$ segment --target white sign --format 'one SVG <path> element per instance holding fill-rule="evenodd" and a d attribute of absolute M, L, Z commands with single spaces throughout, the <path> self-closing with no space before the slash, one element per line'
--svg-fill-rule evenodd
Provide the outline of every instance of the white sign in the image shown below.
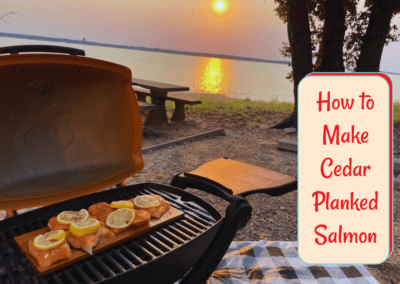
<path fill-rule="evenodd" d="M 333 74 L 313 73 L 302 80 L 299 85 L 298 110 L 298 149 L 299 153 L 298 176 L 299 224 L 298 237 L 300 258 L 308 263 L 321 264 L 377 264 L 386 260 L 392 251 L 392 90 L 390 78 L 382 74 L 339 73 Z"/>

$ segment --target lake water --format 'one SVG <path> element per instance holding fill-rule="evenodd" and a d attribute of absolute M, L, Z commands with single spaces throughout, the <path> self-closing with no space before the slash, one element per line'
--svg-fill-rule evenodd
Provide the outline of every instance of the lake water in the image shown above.
<path fill-rule="evenodd" d="M 58 45 L 78 48 L 85 50 L 86 56 L 112 62 L 126 66 L 131 69 L 133 77 L 137 78 L 187 86 L 193 91 L 215 94 L 223 94 L 227 96 L 241 99 L 248 98 L 255 100 L 269 101 L 275 99 L 282 101 L 293 102 L 293 87 L 291 82 L 284 78 L 292 68 L 283 64 L 265 63 L 203 57 L 180 55 L 123 49 L 73 44 L 19 39 L 0 37 L 0 46 L 35 44 Z M 395 101 L 400 101 L 400 93 L 396 90 L 400 84 L 400 75 L 389 75 L 393 82 L 394 89 L 393 96 Z"/>

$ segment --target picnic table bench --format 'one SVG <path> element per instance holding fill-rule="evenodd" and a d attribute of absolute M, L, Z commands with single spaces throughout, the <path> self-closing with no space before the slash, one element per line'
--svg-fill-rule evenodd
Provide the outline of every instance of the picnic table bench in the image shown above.
<path fill-rule="evenodd" d="M 183 121 L 185 118 L 185 113 L 184 108 L 185 104 L 193 105 L 196 104 L 201 104 L 201 101 L 195 100 L 188 100 L 167 95 L 171 92 L 189 91 L 191 88 L 181 86 L 140 79 L 132 78 L 132 85 L 143 88 L 140 90 L 134 88 L 134 89 L 138 99 L 140 108 L 143 109 L 149 109 L 149 112 L 145 120 L 144 125 L 150 125 L 168 123 L 165 105 L 166 100 L 175 101 L 175 109 L 171 121 Z M 151 96 L 151 105 L 146 102 L 146 96 Z"/>
<path fill-rule="evenodd" d="M 138 101 L 138 103 L 141 111 L 142 110 L 151 110 L 157 108 L 157 106 L 152 104 L 147 103 L 142 101 Z"/>

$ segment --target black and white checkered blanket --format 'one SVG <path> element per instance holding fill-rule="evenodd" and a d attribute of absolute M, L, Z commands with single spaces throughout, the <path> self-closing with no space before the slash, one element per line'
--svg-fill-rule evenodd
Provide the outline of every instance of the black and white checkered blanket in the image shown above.
<path fill-rule="evenodd" d="M 298 256 L 297 247 L 297 242 L 267 241 L 266 240 L 255 242 L 233 242 L 230 246 L 226 254 L 209 281 L 212 284 L 254 284 L 258 283 L 279 284 L 374 284 L 379 283 L 368 271 L 363 265 L 322 265 L 318 266 L 305 264 Z"/>

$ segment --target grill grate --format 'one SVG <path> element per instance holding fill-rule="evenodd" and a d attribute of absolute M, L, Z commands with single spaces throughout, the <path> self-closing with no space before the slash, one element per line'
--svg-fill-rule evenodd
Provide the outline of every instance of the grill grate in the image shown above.
<path fill-rule="evenodd" d="M 129 187 L 106 191 L 94 195 L 79 198 L 79 202 L 66 202 L 41 208 L 0 222 L 0 283 L 11 284 L 37 284 L 42 283 L 47 284 L 80 283 L 104 283 L 122 274 L 139 268 L 150 262 L 159 258 L 186 244 L 211 228 L 221 219 L 221 215 L 216 211 L 210 213 L 210 208 L 206 209 L 195 202 L 172 192 L 155 189 L 153 183 L 148 186 L 143 186 L 139 189 L 129 190 Z M 82 260 L 42 277 L 38 275 L 27 259 L 23 256 L 13 239 L 16 236 L 23 234 L 45 227 L 50 218 L 65 210 L 78 210 L 82 208 L 86 208 L 95 203 L 102 201 L 109 203 L 115 200 L 130 199 L 143 194 L 157 194 L 164 198 L 175 208 L 185 212 L 185 216 L 175 221 Z"/>

